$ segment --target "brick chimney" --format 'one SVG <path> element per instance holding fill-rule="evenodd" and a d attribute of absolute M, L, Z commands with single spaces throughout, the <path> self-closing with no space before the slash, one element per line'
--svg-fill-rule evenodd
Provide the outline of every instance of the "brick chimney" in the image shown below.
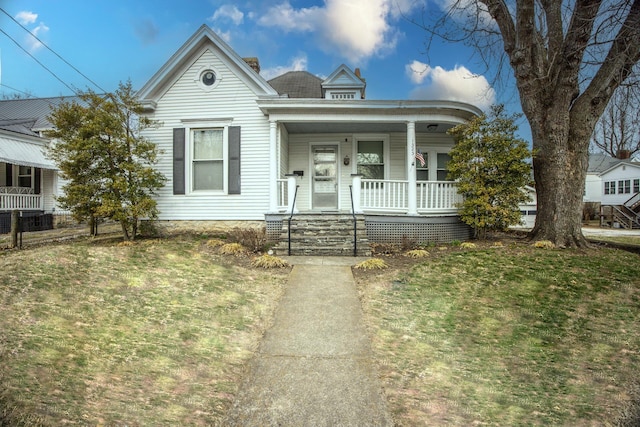
<path fill-rule="evenodd" d="M 630 150 L 621 149 L 616 152 L 616 158 L 620 160 L 624 160 L 629 159 L 631 154 Z"/>
<path fill-rule="evenodd" d="M 255 71 L 255 72 L 259 74 L 260 72 L 260 66 L 259 61 L 257 57 L 246 57 L 242 59 Z"/>
<path fill-rule="evenodd" d="M 365 87 L 362 90 L 361 95 L 361 99 L 365 99 L 366 83 L 366 81 L 363 77 L 362 79 L 360 68 L 355 68 L 354 73 L 356 76 L 357 77 L 365 83 Z"/>

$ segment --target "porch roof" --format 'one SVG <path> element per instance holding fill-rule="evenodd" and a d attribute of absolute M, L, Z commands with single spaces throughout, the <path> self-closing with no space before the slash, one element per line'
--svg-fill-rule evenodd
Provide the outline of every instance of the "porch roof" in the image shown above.
<path fill-rule="evenodd" d="M 56 166 L 51 160 L 46 157 L 43 151 L 45 147 L 41 144 L 24 141 L 19 141 L 0 134 L 0 161 L 23 166 L 35 167 L 39 168 L 56 170 Z"/>
<path fill-rule="evenodd" d="M 469 104 L 453 101 L 445 101 L 341 100 L 315 99 L 293 99 L 265 97 L 257 100 L 258 106 L 270 119 L 284 124 L 289 132 L 300 133 L 333 132 L 406 132 L 406 122 L 416 122 L 416 132 L 442 133 L 452 126 L 466 122 L 475 116 L 482 114 L 481 110 Z"/>

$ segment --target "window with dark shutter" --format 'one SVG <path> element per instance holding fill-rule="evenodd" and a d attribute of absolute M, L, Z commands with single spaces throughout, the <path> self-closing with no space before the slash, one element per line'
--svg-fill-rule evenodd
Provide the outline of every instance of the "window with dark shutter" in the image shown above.
<path fill-rule="evenodd" d="M 241 194 L 241 175 L 240 160 L 241 149 L 240 151 L 241 143 L 241 128 L 238 126 L 231 126 L 228 130 L 228 154 L 229 158 L 228 171 L 228 194 Z"/>
<path fill-rule="evenodd" d="M 7 163 L 6 166 L 6 186 L 8 187 L 12 187 L 13 185 L 13 165 L 9 163 Z"/>

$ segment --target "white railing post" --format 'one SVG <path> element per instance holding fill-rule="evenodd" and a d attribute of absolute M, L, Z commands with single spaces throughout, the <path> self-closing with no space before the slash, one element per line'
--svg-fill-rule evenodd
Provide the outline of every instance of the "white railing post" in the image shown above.
<path fill-rule="evenodd" d="M 408 190 L 407 188 L 408 215 L 418 215 L 417 208 L 417 192 L 416 169 L 416 161 L 415 126 L 415 122 L 409 121 L 407 124 L 407 172 Z"/>
<path fill-rule="evenodd" d="M 362 178 L 362 174 L 352 174 L 352 187 L 353 207 L 354 213 L 359 214 L 363 213 L 361 206 L 361 196 Z"/>
<path fill-rule="evenodd" d="M 297 178 L 297 174 L 287 174 L 287 213 L 291 214 L 293 208 L 293 213 L 298 213 L 298 209 L 294 205 L 294 200 L 296 192 Z"/>

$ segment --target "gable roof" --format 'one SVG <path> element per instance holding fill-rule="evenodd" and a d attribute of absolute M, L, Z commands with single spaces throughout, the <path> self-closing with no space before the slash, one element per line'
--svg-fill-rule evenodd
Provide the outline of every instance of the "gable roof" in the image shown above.
<path fill-rule="evenodd" d="M 636 169 L 640 169 L 640 163 L 626 160 L 618 160 L 618 161 L 605 170 L 599 173 L 599 176 L 603 176 L 621 167 L 625 167 L 628 166 L 632 167 Z"/>
<path fill-rule="evenodd" d="M 331 73 L 322 83 L 323 87 L 331 87 L 335 86 L 340 87 L 353 87 L 362 88 L 367 85 L 362 78 L 358 76 L 348 67 L 344 64 L 341 64 L 338 68 Z"/>
<path fill-rule="evenodd" d="M 268 81 L 269 84 L 281 95 L 288 95 L 289 98 L 322 98 L 322 80 L 318 77 L 306 71 L 291 71 Z"/>
<path fill-rule="evenodd" d="M 622 161 L 612 157 L 606 154 L 602 153 L 589 154 L 589 161 L 587 173 L 599 174 L 614 166 Z"/>
<path fill-rule="evenodd" d="M 364 93 L 366 86 L 364 79 L 363 79 L 344 64 L 341 64 L 338 68 L 331 73 L 322 83 L 323 92 L 327 90 L 338 89 L 336 90 L 347 89 L 356 90 L 360 92 L 361 98 L 364 98 Z"/>
<path fill-rule="evenodd" d="M 199 56 L 207 50 L 214 50 L 225 59 L 228 65 L 235 67 L 239 74 L 253 89 L 257 93 L 261 95 L 277 95 L 276 91 L 241 57 L 210 28 L 206 25 L 202 25 L 169 59 L 147 82 L 137 93 L 139 100 L 145 108 L 154 109 L 157 102 L 173 83 L 180 78 Z"/>
<path fill-rule="evenodd" d="M 54 128 L 48 119 L 52 108 L 56 107 L 64 102 L 70 102 L 79 100 L 78 96 L 68 96 L 64 97 L 36 98 L 29 98 L 0 101 L 0 128 L 14 132 L 37 136 L 39 131 L 48 130 Z"/>

